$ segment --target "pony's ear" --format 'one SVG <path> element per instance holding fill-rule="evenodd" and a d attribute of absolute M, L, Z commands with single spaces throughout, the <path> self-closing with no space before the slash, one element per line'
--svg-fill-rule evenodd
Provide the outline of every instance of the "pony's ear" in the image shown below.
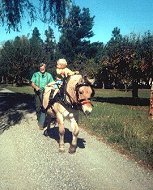
<path fill-rule="evenodd" d="M 90 80 L 87 76 L 87 81 L 89 82 L 93 85 L 95 81 L 95 78 L 91 79 Z"/>
<path fill-rule="evenodd" d="M 84 82 L 89 83 L 92 85 L 94 84 L 95 80 L 95 78 L 88 78 L 88 76 L 86 75 L 83 76 Z"/>

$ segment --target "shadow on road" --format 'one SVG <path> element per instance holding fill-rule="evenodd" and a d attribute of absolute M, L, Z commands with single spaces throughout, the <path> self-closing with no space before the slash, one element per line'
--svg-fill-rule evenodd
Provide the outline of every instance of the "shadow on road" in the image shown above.
<path fill-rule="evenodd" d="M 59 127 L 52 127 L 54 128 L 50 128 L 48 131 L 47 128 L 44 132 L 44 135 L 53 139 L 57 141 L 58 144 L 59 142 Z M 65 128 L 65 130 L 64 143 L 68 143 L 71 144 L 72 140 L 72 133 L 69 129 Z M 77 145 L 79 148 L 85 148 L 85 145 L 86 141 L 82 138 L 78 138 Z"/>
<path fill-rule="evenodd" d="M 35 110 L 34 100 L 34 96 L 29 94 L 17 93 L 8 93 L 0 92 L 0 134 L 4 132 L 4 130 L 8 129 L 9 127 L 18 123 L 22 120 L 24 114 L 27 113 L 33 113 Z M 49 137 L 55 139 L 58 143 L 59 141 L 59 131 L 58 127 L 53 127 L 55 128 L 50 129 L 49 133 Z M 72 133 L 66 127 L 65 132 L 65 143 L 71 143 L 72 139 Z M 78 138 L 78 147 L 81 148 L 85 148 L 85 140 L 80 138 Z"/>
<path fill-rule="evenodd" d="M 30 113 L 34 112 L 35 109 L 34 104 L 34 99 L 33 95 L 26 94 L 20 93 L 12 93 L 0 92 L 0 134 L 6 129 L 7 129 L 11 126 L 20 122 L 23 117 L 24 113 Z"/>

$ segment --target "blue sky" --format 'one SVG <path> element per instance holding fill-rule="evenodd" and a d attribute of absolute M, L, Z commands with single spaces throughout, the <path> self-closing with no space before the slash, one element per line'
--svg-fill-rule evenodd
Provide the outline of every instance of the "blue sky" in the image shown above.
<path fill-rule="evenodd" d="M 76 5 L 79 5 L 81 8 L 86 7 L 84 8 L 89 8 L 91 16 L 95 16 L 94 23 L 93 31 L 95 35 L 94 37 L 90 39 L 93 42 L 97 41 L 106 43 L 106 42 L 110 40 L 112 31 L 114 27 L 119 27 L 122 35 L 129 35 L 130 33 L 143 34 L 149 30 L 153 33 L 153 0 L 75 0 Z M 48 25 L 37 21 L 38 22 L 33 23 L 31 27 L 27 25 L 25 21 L 23 21 L 22 24 L 22 30 L 19 32 L 15 32 L 11 31 L 11 33 L 6 33 L 5 29 L 1 27 L 0 32 L 1 36 L 0 41 L 1 43 L 6 40 L 13 39 L 17 36 L 27 35 L 29 33 L 31 34 L 34 27 L 37 26 L 41 34 L 41 37 L 44 38 L 44 32 L 48 27 Z M 57 28 L 54 31 L 54 35 L 58 41 L 59 35 Z"/>

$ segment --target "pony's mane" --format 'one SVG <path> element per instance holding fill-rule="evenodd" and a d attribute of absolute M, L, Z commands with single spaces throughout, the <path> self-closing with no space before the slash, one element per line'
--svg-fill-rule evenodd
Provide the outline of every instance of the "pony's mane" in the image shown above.
<path fill-rule="evenodd" d="M 68 82 L 67 80 L 66 90 L 72 97 L 75 101 L 76 99 L 76 95 L 75 88 L 76 84 L 80 83 L 83 79 L 82 75 L 78 74 L 77 75 L 73 75 L 69 77 Z"/>
<path fill-rule="evenodd" d="M 78 75 L 74 75 L 70 76 L 67 82 L 67 87 L 69 88 L 73 88 L 76 84 L 83 83 L 85 81 L 83 76 L 80 74 L 76 74 Z"/>

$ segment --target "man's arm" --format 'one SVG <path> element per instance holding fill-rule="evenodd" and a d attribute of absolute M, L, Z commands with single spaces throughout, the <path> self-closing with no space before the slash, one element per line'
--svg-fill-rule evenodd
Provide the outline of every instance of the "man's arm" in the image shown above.
<path fill-rule="evenodd" d="M 36 82 L 36 75 L 37 77 L 36 73 L 34 73 L 31 79 L 31 84 L 32 88 L 36 91 L 39 91 L 41 89 L 35 84 Z"/>
<path fill-rule="evenodd" d="M 31 84 L 31 85 L 34 90 L 39 91 L 40 89 L 38 86 L 37 87 L 33 81 Z"/>

